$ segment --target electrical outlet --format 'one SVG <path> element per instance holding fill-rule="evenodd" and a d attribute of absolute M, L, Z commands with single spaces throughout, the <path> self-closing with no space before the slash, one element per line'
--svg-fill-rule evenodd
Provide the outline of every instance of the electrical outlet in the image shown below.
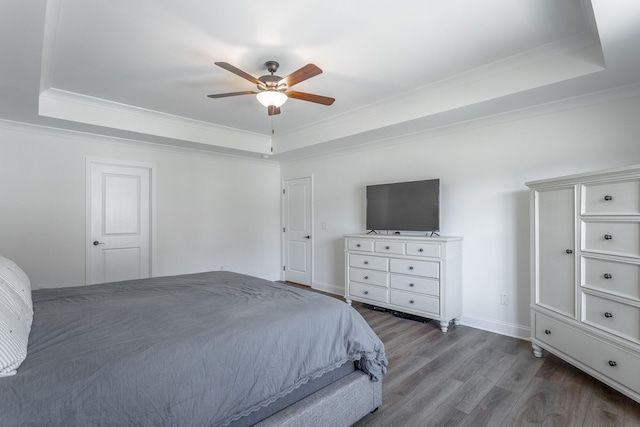
<path fill-rule="evenodd" d="M 506 306 L 510 305 L 509 304 L 509 298 L 508 294 L 502 293 L 500 299 L 500 304 Z"/>

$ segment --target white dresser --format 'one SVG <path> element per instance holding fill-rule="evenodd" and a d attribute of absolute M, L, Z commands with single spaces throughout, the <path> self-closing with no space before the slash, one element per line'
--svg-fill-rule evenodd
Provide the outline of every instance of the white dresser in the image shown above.
<path fill-rule="evenodd" d="M 526 183 L 530 187 L 532 226 L 531 337 L 534 353 L 539 358 L 544 348 L 635 400 L 640 402 L 640 166 L 631 167 Z"/>
<path fill-rule="evenodd" d="M 349 304 L 354 300 L 385 308 L 440 321 L 442 331 L 447 332 L 450 320 L 458 325 L 462 312 L 461 289 L 462 285 L 461 274 L 462 237 L 419 237 L 395 235 L 351 234 L 345 236 L 346 271 L 345 298 Z"/>

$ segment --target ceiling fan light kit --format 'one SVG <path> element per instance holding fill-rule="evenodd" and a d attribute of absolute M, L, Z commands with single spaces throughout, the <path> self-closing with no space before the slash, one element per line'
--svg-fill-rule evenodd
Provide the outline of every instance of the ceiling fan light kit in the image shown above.
<path fill-rule="evenodd" d="M 265 107 L 273 106 L 277 108 L 281 107 L 287 100 L 288 98 L 285 93 L 274 90 L 268 90 L 261 92 L 256 95 L 257 100 Z"/>
<path fill-rule="evenodd" d="M 334 98 L 288 90 L 294 85 L 322 73 L 322 70 L 314 64 L 308 64 L 287 76 L 283 78 L 274 74 L 279 68 L 278 62 L 274 61 L 267 61 L 264 66 L 271 74 L 256 78 L 249 74 L 226 62 L 215 62 L 216 65 L 241 77 L 255 84 L 258 90 L 208 95 L 211 98 L 218 98 L 250 94 L 255 94 L 257 99 L 263 106 L 267 107 L 267 111 L 270 116 L 280 114 L 280 107 L 286 102 L 288 98 L 293 98 L 325 105 L 332 105 L 335 100 Z"/>

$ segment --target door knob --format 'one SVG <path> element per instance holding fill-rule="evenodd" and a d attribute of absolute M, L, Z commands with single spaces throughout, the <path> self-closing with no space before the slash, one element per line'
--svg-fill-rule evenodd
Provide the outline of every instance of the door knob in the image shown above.
<path fill-rule="evenodd" d="M 93 245 L 95 246 L 102 245 L 106 244 L 104 242 L 100 242 L 96 240 L 97 241 L 93 241 Z"/>
<path fill-rule="evenodd" d="M 310 235 L 308 235 L 303 238 L 307 239 L 310 239 Z"/>

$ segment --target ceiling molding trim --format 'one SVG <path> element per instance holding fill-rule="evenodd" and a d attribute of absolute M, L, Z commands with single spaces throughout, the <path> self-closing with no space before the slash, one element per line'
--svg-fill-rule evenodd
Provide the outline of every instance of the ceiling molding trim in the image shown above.
<path fill-rule="evenodd" d="M 260 156 L 253 154 L 214 151 L 205 146 L 200 147 L 194 146 L 189 147 L 176 145 L 173 143 L 162 143 L 125 138 L 68 129 L 35 124 L 2 119 L 0 119 L 0 129 L 53 137 L 60 138 L 67 140 L 77 140 L 83 142 L 91 141 L 96 143 L 121 146 L 129 148 L 134 148 L 166 152 L 192 155 L 199 156 L 206 156 L 235 161 L 279 166 L 279 162 Z"/>
<path fill-rule="evenodd" d="M 49 88 L 41 93 L 39 99 L 39 114 L 43 116 L 117 129 L 157 136 L 261 154 L 271 154 L 271 137 L 250 132 L 230 128 L 159 112 L 97 98 L 53 88 Z"/>
<path fill-rule="evenodd" d="M 296 151 L 282 153 L 273 157 L 282 164 L 333 157 L 346 154 L 360 152 L 381 147 L 403 144 L 442 136 L 529 118 L 571 110 L 640 96 L 640 83 L 631 84 L 559 100 L 471 119 L 416 130 L 406 125 L 408 124 L 376 129 L 365 133 L 332 141 L 326 144 L 321 144 Z"/>

